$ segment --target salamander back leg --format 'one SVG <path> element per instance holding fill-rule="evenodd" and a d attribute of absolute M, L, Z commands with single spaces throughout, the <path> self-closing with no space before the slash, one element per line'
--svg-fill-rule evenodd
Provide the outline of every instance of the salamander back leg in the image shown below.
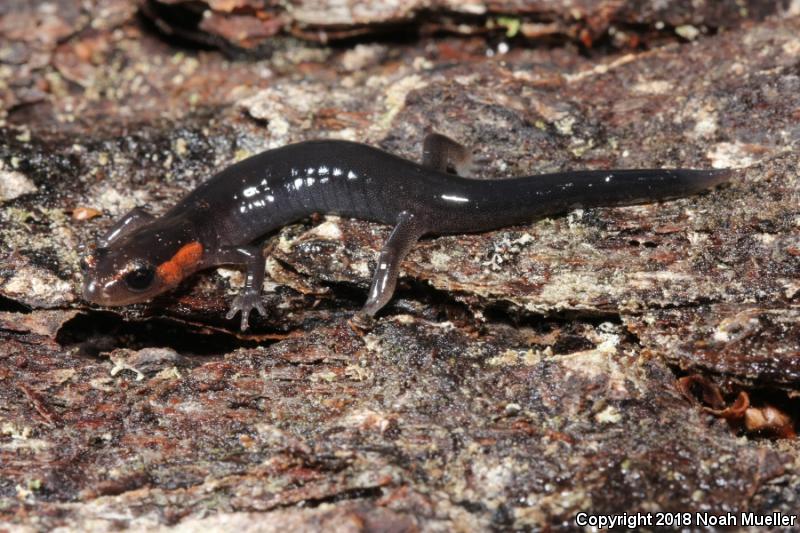
<path fill-rule="evenodd" d="M 473 162 L 471 152 L 468 148 L 448 137 L 437 133 L 430 133 L 425 138 L 423 144 L 423 153 L 422 162 L 423 166 L 436 170 L 461 176 L 468 176 L 472 168 Z"/>
<path fill-rule="evenodd" d="M 362 315 L 373 316 L 392 298 L 400 270 L 401 263 L 413 246 L 425 232 L 424 228 L 417 218 L 411 213 L 404 211 L 399 215 L 397 224 L 383 247 L 378 260 L 369 293 L 367 301 L 361 311 Z"/>

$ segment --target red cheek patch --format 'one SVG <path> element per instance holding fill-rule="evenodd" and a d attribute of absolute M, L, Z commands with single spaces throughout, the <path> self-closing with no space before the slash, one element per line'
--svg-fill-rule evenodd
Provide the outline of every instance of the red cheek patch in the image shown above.
<path fill-rule="evenodd" d="M 180 248 L 171 259 L 158 266 L 157 273 L 166 285 L 177 285 L 187 275 L 191 272 L 193 268 L 200 262 L 203 252 L 203 247 L 199 242 L 193 241 Z"/>

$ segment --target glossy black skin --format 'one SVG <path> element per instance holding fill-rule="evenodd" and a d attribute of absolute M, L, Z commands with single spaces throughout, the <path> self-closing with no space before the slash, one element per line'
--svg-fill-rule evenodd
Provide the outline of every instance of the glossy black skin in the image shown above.
<path fill-rule="evenodd" d="M 501 180 L 477 180 L 446 173 L 448 167 L 459 168 L 469 156 L 465 149 L 450 139 L 435 134 L 426 139 L 424 161 L 421 165 L 359 143 L 330 140 L 304 142 L 265 152 L 228 167 L 198 187 L 160 218 L 155 219 L 140 210 L 124 219 L 101 240 L 97 252 L 86 260 L 85 299 L 103 305 L 123 305 L 148 299 L 171 288 L 194 271 L 223 264 L 245 265 L 248 276 L 243 292 L 234 301 L 229 318 L 241 309 L 243 330 L 252 307 L 264 312 L 259 295 L 263 279 L 264 259 L 259 247 L 254 245 L 276 229 L 318 212 L 375 221 L 396 226 L 380 257 L 364 313 L 372 316 L 391 298 L 402 259 L 422 235 L 476 232 L 527 222 L 580 207 L 615 206 L 657 201 L 695 194 L 726 180 L 730 172 L 676 169 L 587 171 L 566 172 Z M 148 286 L 134 288 L 127 283 L 135 270 L 144 278 L 190 243 L 201 243 L 202 259 L 183 266 L 177 279 L 165 279 L 157 272 Z"/>

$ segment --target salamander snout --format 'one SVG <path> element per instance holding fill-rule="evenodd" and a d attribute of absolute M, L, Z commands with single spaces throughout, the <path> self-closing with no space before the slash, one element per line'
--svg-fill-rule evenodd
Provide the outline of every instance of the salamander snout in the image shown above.
<path fill-rule="evenodd" d="M 92 255 L 88 255 L 81 260 L 81 269 L 84 275 L 83 292 L 84 299 L 92 303 L 107 306 L 117 306 L 144 301 L 167 288 L 158 276 L 156 267 L 145 261 L 137 260 L 128 260 L 124 257 L 119 261 L 111 257 L 105 249 L 100 248 Z"/>
<path fill-rule="evenodd" d="M 81 268 L 84 274 L 83 295 L 85 300 L 99 305 L 110 306 L 119 306 L 146 301 L 161 293 L 177 287 L 181 281 L 202 267 L 203 247 L 197 240 L 183 244 L 179 241 L 171 241 L 169 246 L 158 247 L 157 243 L 165 241 L 156 237 L 138 242 L 129 239 L 109 248 L 100 247 L 82 260 Z"/>

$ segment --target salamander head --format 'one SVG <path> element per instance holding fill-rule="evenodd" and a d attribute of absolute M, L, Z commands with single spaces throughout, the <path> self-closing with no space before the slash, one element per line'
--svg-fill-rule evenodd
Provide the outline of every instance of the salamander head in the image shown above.
<path fill-rule="evenodd" d="M 99 245 L 92 254 L 82 259 L 81 265 L 84 275 L 83 296 L 87 301 L 104 306 L 119 306 L 145 301 L 176 286 L 185 278 L 199 269 L 203 258 L 203 247 L 200 242 L 190 237 L 188 231 L 179 224 L 170 226 L 161 224 L 157 227 L 153 224 L 148 224 L 116 237 L 112 240 L 100 239 Z"/>

